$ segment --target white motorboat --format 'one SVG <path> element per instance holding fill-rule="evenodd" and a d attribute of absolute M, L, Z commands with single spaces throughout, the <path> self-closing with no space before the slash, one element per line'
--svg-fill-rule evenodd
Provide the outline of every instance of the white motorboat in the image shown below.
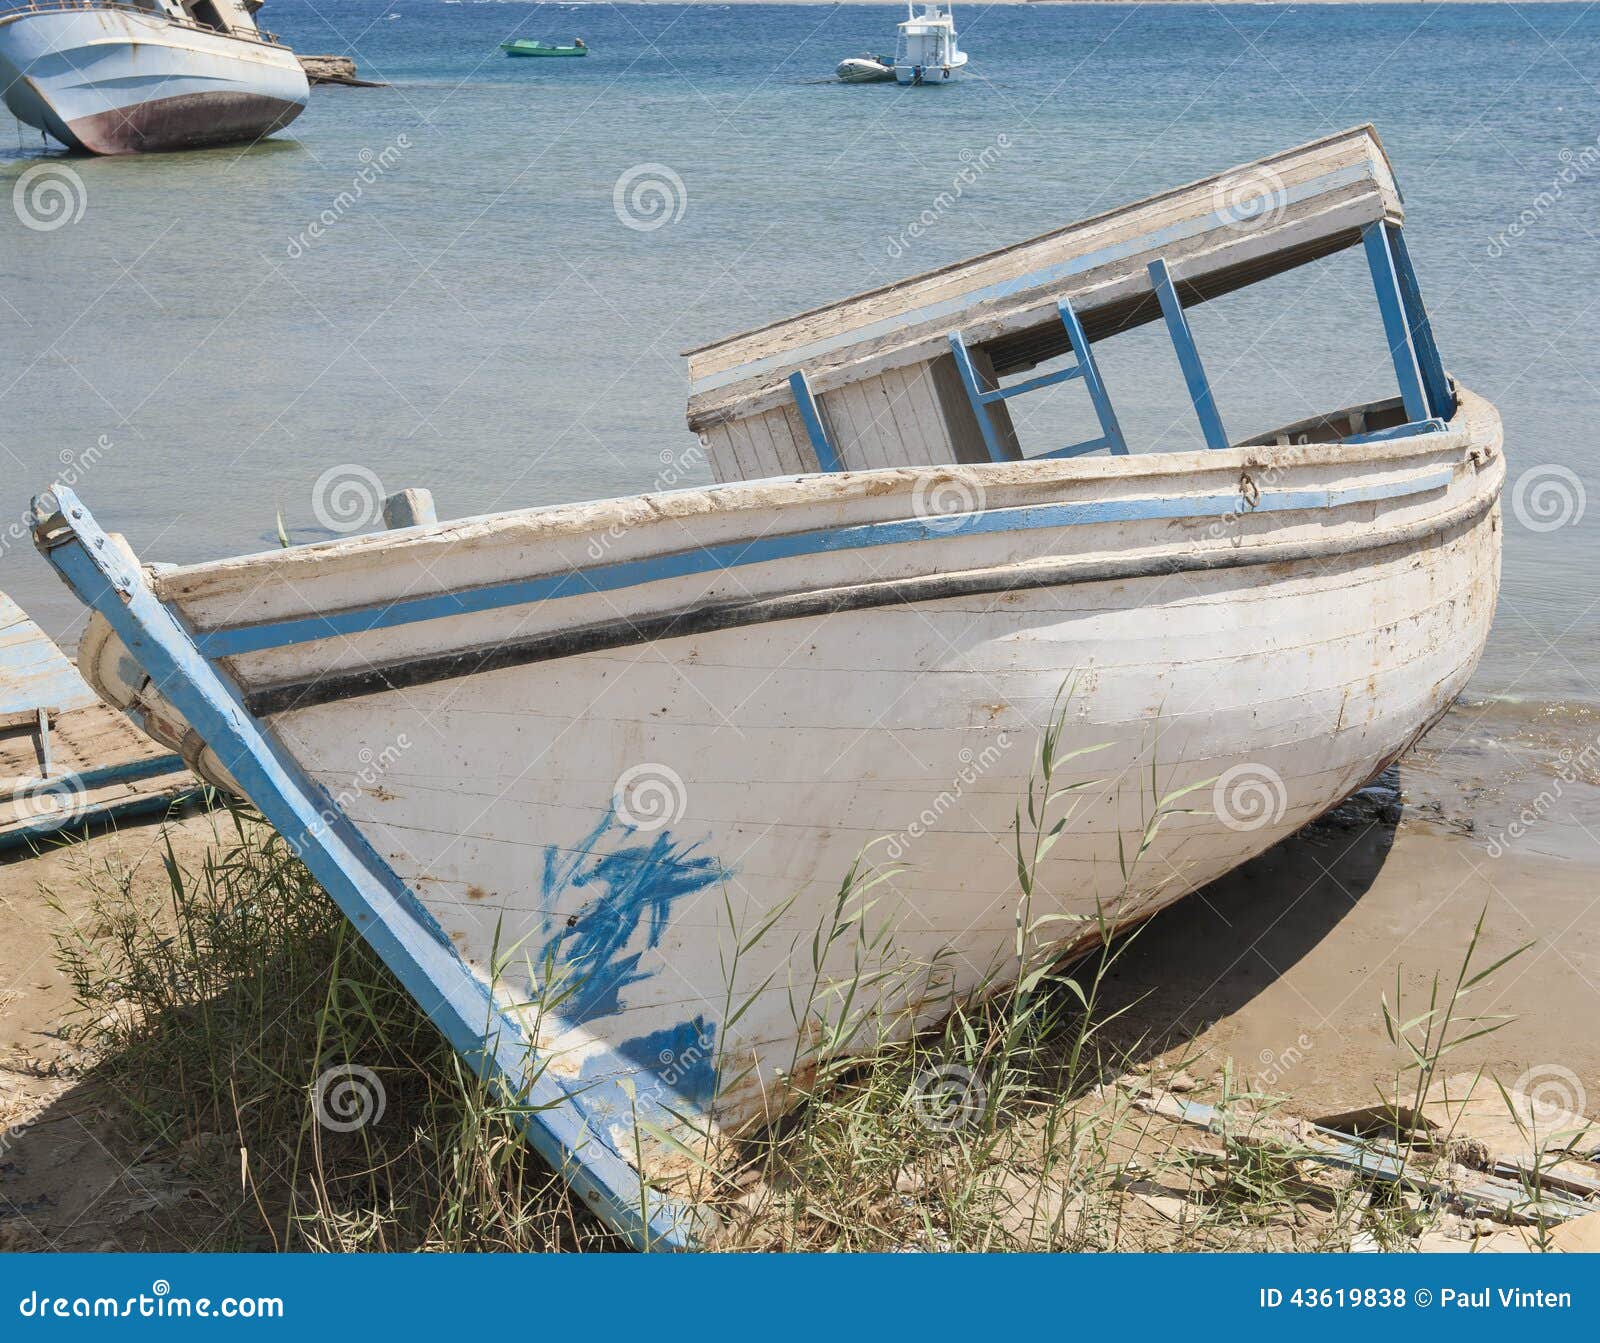
<path fill-rule="evenodd" d="M 71 148 L 106 155 L 191 148 L 259 139 L 287 125 L 301 113 L 309 100 L 308 80 L 295 54 L 253 22 L 258 0 L 35 0 L 0 12 L 0 95 L 13 115 Z"/>
<path fill-rule="evenodd" d="M 937 3 L 923 3 L 919 14 L 915 2 L 908 5 L 908 19 L 899 24 L 893 75 L 901 85 L 925 85 L 949 82 L 967 63 L 967 54 L 960 50 L 950 6 Z"/>

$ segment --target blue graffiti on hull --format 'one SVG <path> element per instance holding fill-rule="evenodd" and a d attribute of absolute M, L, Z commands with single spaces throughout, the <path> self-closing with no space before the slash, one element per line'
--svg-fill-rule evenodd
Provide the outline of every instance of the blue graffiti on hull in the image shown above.
<path fill-rule="evenodd" d="M 714 857 L 698 853 L 699 843 L 680 844 L 665 830 L 648 837 L 618 820 L 612 807 L 572 851 L 547 846 L 544 853 L 543 886 L 545 915 L 542 957 L 557 966 L 573 995 L 560 1004 L 559 1014 L 578 1024 L 621 1012 L 619 993 L 628 986 L 649 977 L 651 972 L 639 968 L 644 952 L 657 948 L 675 903 L 723 880 L 728 874 Z M 575 891 L 586 897 L 582 911 L 563 921 L 553 912 Z M 645 944 L 630 951 L 643 925 Z"/>
<path fill-rule="evenodd" d="M 648 836 L 618 820 L 613 807 L 571 851 L 547 845 L 543 860 L 544 919 L 541 961 L 556 970 L 564 996 L 553 1010 L 575 1024 L 621 1013 L 620 992 L 655 972 L 640 965 L 645 953 L 658 948 L 675 903 L 723 880 L 729 874 L 714 857 L 697 852 L 699 843 L 680 844 L 666 831 Z M 597 1114 L 621 1118 L 635 1108 L 660 1123 L 659 1105 L 707 1107 L 715 1096 L 715 1026 L 700 1017 L 616 1043 L 608 1053 L 589 1060 L 581 1071 L 587 1107 Z M 643 1074 L 631 1098 L 617 1087 L 618 1063 Z M 581 911 L 562 918 L 556 911 L 572 905 L 575 893 L 583 900 Z"/>

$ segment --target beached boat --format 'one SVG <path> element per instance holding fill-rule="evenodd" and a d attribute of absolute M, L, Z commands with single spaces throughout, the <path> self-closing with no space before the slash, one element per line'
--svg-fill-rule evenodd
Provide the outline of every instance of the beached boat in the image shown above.
<path fill-rule="evenodd" d="M 135 728 L 126 716 L 103 703 L 53 641 L 5 594 L 0 592 L 0 856 L 41 847 L 101 825 L 160 814 L 200 794 L 203 786 L 175 755 Z"/>
<path fill-rule="evenodd" d="M 878 57 L 869 54 L 859 57 L 846 58 L 836 66 L 836 76 L 843 83 L 887 82 L 895 80 L 895 69 L 891 57 Z"/>
<path fill-rule="evenodd" d="M 530 1104 L 528 1135 L 609 1222 L 640 1243 L 690 1243 L 698 1217 L 677 1183 L 695 1164 L 660 1134 L 737 1133 L 782 1112 L 823 1049 L 854 1054 L 1017 976 L 1019 918 L 1056 954 L 1143 917 L 1250 858 L 1359 788 L 1407 749 L 1463 688 L 1485 642 L 1498 584 L 1501 429 L 1494 409 L 1444 374 L 1404 243 L 1402 200 L 1375 132 L 1362 128 L 690 352 L 690 416 L 719 485 L 423 525 L 191 566 L 145 568 L 64 488 L 34 501 L 35 542 L 84 602 L 103 650 L 85 674 L 208 778 L 251 797 L 454 1043 Z M 1184 309 L 1348 247 L 1365 252 L 1401 393 L 1237 440 L 1226 432 Z M 1129 453 L 1095 343 L 1150 321 L 1169 332 L 1207 448 Z M 1082 790 L 1023 907 L 1010 834 L 1066 684 L 1057 786 Z M 1016 397 L 1065 381 L 1080 382 L 1101 428 L 1094 441 L 1024 457 L 1009 409 Z M 845 875 L 863 852 L 885 875 L 851 935 L 830 938 Z M 1129 875 L 1118 856 L 1136 850 L 1158 799 L 1189 789 Z M 831 1030 L 845 1001 L 861 1020 Z"/>
<path fill-rule="evenodd" d="M 898 33 L 893 74 L 899 84 L 922 86 L 949 82 L 967 63 L 967 54 L 960 49 L 950 6 L 937 3 L 923 3 L 919 13 L 915 2 L 908 4 L 908 19 L 897 25 Z"/>
<path fill-rule="evenodd" d="M 501 49 L 512 57 L 582 57 L 588 55 L 588 49 L 582 39 L 576 39 L 573 44 L 565 46 L 557 45 L 526 39 L 516 39 L 501 44 Z"/>
<path fill-rule="evenodd" d="M 294 53 L 255 25 L 253 0 L 34 0 L 0 12 L 0 86 L 6 106 L 19 120 L 49 134 L 69 148 L 105 155 L 180 149 L 259 139 L 285 127 L 302 112 L 309 98 L 309 82 Z"/>

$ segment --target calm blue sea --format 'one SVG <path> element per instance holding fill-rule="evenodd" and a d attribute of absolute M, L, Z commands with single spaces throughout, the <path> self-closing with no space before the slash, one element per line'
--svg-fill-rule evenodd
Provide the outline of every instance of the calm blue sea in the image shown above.
<path fill-rule="evenodd" d="M 312 488 L 329 466 L 361 465 L 389 488 L 429 485 L 447 515 L 647 489 L 689 445 L 681 349 L 821 301 L 992 247 L 1357 122 L 1376 122 L 1406 190 L 1408 235 L 1448 366 L 1503 408 L 1512 473 L 1500 621 L 1477 688 L 1539 699 L 1600 699 L 1596 349 L 1600 349 L 1600 16 L 1591 5 L 957 6 L 971 76 L 949 88 L 914 90 L 828 82 L 839 58 L 891 45 L 897 7 L 473 3 L 469 0 L 269 0 L 261 19 L 302 52 L 350 53 L 385 89 L 322 88 L 288 134 L 251 150 L 68 163 L 83 185 L 60 228 L 29 229 L 6 207 L 23 173 L 54 155 L 0 114 L 0 583 L 57 634 L 73 636 L 74 605 L 14 527 L 31 493 L 65 469 L 99 516 L 149 559 L 189 561 L 272 544 L 277 513 L 298 540 L 319 537 Z M 1347 255 L 1195 311 L 1193 321 L 1234 436 L 1391 389 L 1361 258 Z M 1104 346 L 1105 373 L 1135 445 L 1199 442 L 1170 351 L 1154 327 Z M 1082 423 L 1071 383 L 1028 413 L 1026 443 L 1051 447 Z M 589 42 L 586 60 L 508 60 L 497 45 L 512 35 Z M 972 179 L 954 203 L 937 204 L 965 168 Z"/>

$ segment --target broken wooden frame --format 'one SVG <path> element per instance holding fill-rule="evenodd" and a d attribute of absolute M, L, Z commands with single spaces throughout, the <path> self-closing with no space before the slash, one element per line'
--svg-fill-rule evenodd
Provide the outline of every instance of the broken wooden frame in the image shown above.
<path fill-rule="evenodd" d="M 1035 238 L 689 351 L 689 426 L 702 435 L 717 480 L 750 479 L 795 473 L 1022 459 L 1007 402 L 1019 396 L 1081 376 L 1102 429 L 1098 439 L 1040 454 L 1053 457 L 1128 450 L 1094 352 L 1096 341 L 1160 318 L 1165 321 L 1207 447 L 1220 449 L 1229 442 L 1185 309 L 1358 244 L 1365 248 L 1404 409 L 1372 430 L 1385 436 L 1452 415 L 1455 401 L 1437 351 L 1402 232 L 1403 208 L 1390 166 L 1373 128 L 1358 127 Z M 1073 365 L 1014 382 L 1007 379 L 1068 355 Z"/>

